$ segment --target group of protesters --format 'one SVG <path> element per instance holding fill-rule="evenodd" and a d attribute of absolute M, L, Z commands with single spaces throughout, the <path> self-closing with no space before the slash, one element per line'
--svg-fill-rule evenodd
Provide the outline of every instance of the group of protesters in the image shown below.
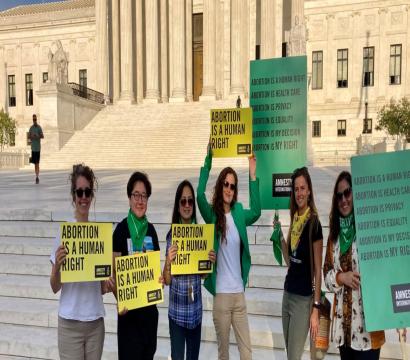
<path fill-rule="evenodd" d="M 323 233 L 314 199 L 311 177 L 306 167 L 293 171 L 290 203 L 290 227 L 286 239 L 282 238 L 282 251 L 288 270 L 285 281 L 282 304 L 282 321 L 287 357 L 292 360 L 301 359 L 308 332 L 313 339 L 318 335 L 322 272 L 327 290 L 335 293 L 334 342 L 339 349 L 341 359 L 379 359 L 380 349 L 384 342 L 384 331 L 366 333 L 360 287 L 351 177 L 350 173 L 343 171 L 338 177 L 334 187 L 329 218 L 329 237 L 323 268 L 322 263 Z M 213 296 L 213 317 L 218 347 L 218 360 L 229 359 L 230 328 L 233 327 L 241 360 L 253 359 L 245 295 L 251 264 L 251 256 L 246 227 L 256 222 L 261 214 L 260 198 L 255 156 L 249 157 L 249 208 L 245 208 L 238 200 L 238 176 L 234 169 L 227 167 L 221 171 L 216 181 L 211 202 L 207 200 L 205 192 L 212 165 L 212 151 L 209 146 L 199 178 L 196 197 L 200 213 L 205 222 L 216 226 L 213 247 L 207 256 L 214 265 L 212 272 L 205 277 L 204 286 Z M 108 281 L 61 283 L 60 270 L 67 254 L 58 235 L 50 258 L 52 265 L 50 283 L 54 293 L 61 290 L 58 325 L 58 344 L 60 359 L 101 359 L 105 335 L 103 294 L 116 291 L 115 274 Z M 201 281 L 204 275 L 171 275 L 171 265 L 178 253 L 178 246 L 172 244 L 171 231 L 166 235 L 166 257 L 162 274 L 158 281 L 169 286 L 169 302 L 168 313 L 172 360 L 199 358 L 201 340 L 202 308 Z M 148 176 L 142 172 L 134 172 L 129 179 L 126 190 L 129 203 L 128 215 L 117 225 L 113 235 L 113 257 L 131 255 L 135 253 L 160 250 L 158 237 L 154 225 L 147 219 L 146 212 L 152 189 Z M 118 356 L 120 360 L 136 359 L 153 360 L 157 347 L 158 312 L 156 304 L 137 309 L 123 310 L 118 314 L 117 328 Z M 74 166 L 70 178 L 72 202 L 75 210 L 73 222 L 89 222 L 89 210 L 97 189 L 96 177 L 90 167 L 80 164 Z M 194 188 L 187 179 L 177 186 L 171 222 L 175 224 L 195 224 L 197 220 Z"/>

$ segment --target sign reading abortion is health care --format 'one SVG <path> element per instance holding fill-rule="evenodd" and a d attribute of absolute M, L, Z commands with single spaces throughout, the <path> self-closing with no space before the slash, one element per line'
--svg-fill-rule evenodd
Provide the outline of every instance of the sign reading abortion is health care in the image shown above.
<path fill-rule="evenodd" d="M 213 153 L 213 157 L 239 157 L 250 156 L 252 152 L 252 108 L 235 108 L 233 109 L 217 109 L 211 110 L 211 133 L 210 142 Z"/>
<path fill-rule="evenodd" d="M 253 150 L 258 160 L 257 174 L 260 180 L 261 205 L 263 209 L 288 209 L 291 189 L 291 175 L 294 169 L 306 165 L 306 135 L 307 113 L 307 67 L 306 56 L 280 58 L 250 61 L 250 104 L 253 110 Z"/>
<path fill-rule="evenodd" d="M 160 251 L 152 251 L 144 253 L 140 253 L 127 256 L 116 257 L 115 260 L 118 310 L 119 314 L 125 308 L 129 310 L 145 307 L 149 305 L 157 304 L 163 302 L 163 291 L 161 283 L 158 282 L 161 275 L 160 258 Z"/>
<path fill-rule="evenodd" d="M 356 238 L 358 250 L 366 330 L 370 331 L 395 328 L 402 328 L 410 326 L 410 151 L 400 151 L 395 152 L 353 157 L 351 161 L 356 229 Z"/>
<path fill-rule="evenodd" d="M 178 247 L 178 251 L 175 259 L 171 264 L 171 275 L 192 274 L 200 274 L 212 272 L 212 265 L 208 258 L 209 251 L 213 248 L 214 236 L 214 224 L 172 224 L 172 244 L 176 244 Z"/>
<path fill-rule="evenodd" d="M 71 282 L 94 281 L 107 279 L 111 275 L 112 261 L 112 223 L 95 223 L 91 222 L 79 223 L 78 222 L 72 223 L 69 222 L 60 224 L 60 232 L 61 242 L 67 252 L 66 259 L 61 268 L 61 283 Z"/>

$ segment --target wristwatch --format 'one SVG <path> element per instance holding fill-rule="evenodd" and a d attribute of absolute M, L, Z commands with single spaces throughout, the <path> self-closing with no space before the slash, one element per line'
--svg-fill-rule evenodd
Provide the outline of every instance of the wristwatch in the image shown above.
<path fill-rule="evenodd" d="M 318 301 L 314 301 L 313 306 L 315 308 L 319 309 L 320 311 L 321 307 L 321 303 Z"/>

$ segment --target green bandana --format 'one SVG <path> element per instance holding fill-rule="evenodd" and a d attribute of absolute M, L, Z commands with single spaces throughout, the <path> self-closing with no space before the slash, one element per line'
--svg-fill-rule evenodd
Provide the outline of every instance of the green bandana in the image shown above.
<path fill-rule="evenodd" d="M 148 222 L 146 216 L 140 219 L 130 209 L 128 215 L 127 220 L 128 228 L 130 232 L 131 237 L 133 246 L 133 251 L 142 251 L 142 247 L 143 241 L 146 235 L 148 227 Z"/>
<path fill-rule="evenodd" d="M 354 213 L 353 212 L 345 218 L 341 217 L 340 218 L 340 231 L 339 235 L 340 249 L 341 255 L 345 254 L 349 249 L 351 246 L 353 241 L 354 241 L 356 233 L 355 230 L 355 224 Z"/>

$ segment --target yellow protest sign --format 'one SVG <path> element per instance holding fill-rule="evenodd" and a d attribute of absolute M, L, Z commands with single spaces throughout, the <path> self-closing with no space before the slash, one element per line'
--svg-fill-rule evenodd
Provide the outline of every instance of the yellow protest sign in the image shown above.
<path fill-rule="evenodd" d="M 119 313 L 125 308 L 130 310 L 147 306 L 163 302 L 163 293 L 162 284 L 158 282 L 161 275 L 160 255 L 160 251 L 151 251 L 144 253 L 139 253 L 127 256 L 116 257 L 115 260 L 118 310 Z"/>
<path fill-rule="evenodd" d="M 73 223 L 68 222 L 60 224 L 60 231 L 61 243 L 65 248 L 67 252 L 66 259 L 61 268 L 61 283 L 69 282 L 96 281 L 106 279 L 111 276 L 112 264 L 112 223 L 103 223 L 87 222 L 81 223 L 75 222 Z"/>
<path fill-rule="evenodd" d="M 214 236 L 214 224 L 172 224 L 172 244 L 176 244 L 178 247 L 177 255 L 175 259 L 171 264 L 171 275 L 212 273 L 212 265 L 208 258 L 209 251 L 213 248 Z"/>
<path fill-rule="evenodd" d="M 252 152 L 252 108 L 234 108 L 232 109 L 214 109 L 210 111 L 211 123 L 211 133 L 210 142 L 214 157 L 239 157 L 250 156 Z"/>

